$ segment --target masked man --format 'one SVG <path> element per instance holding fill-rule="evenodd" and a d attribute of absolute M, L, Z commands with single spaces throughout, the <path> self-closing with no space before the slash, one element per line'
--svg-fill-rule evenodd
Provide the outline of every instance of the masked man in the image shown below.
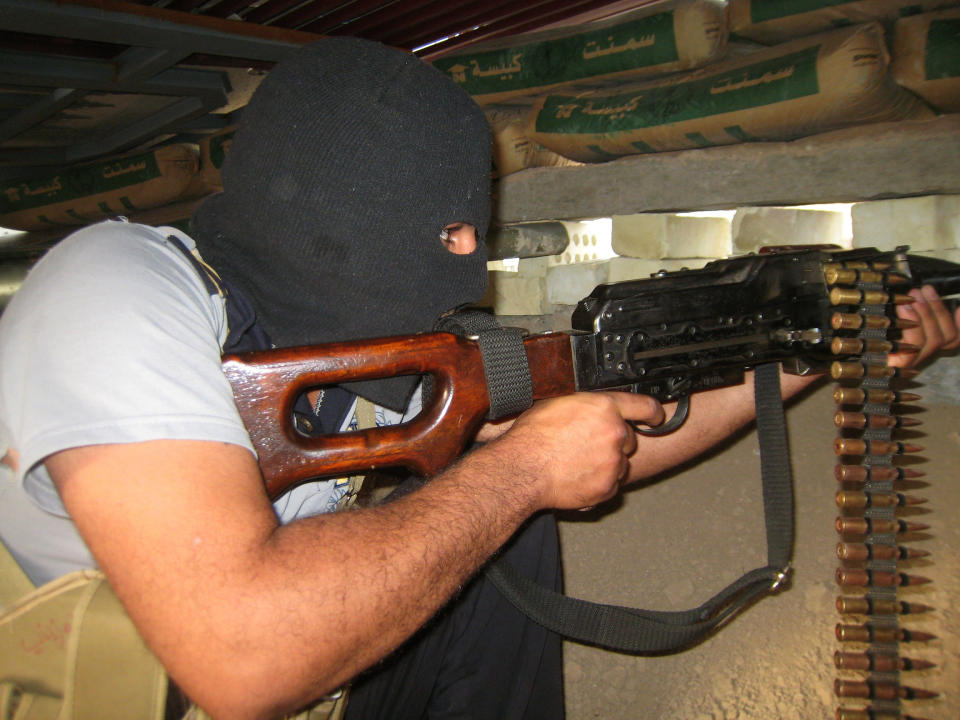
<path fill-rule="evenodd" d="M 559 581 L 556 536 L 549 510 L 589 507 L 612 497 L 624 482 L 655 474 L 707 448 L 753 417 L 749 390 L 734 388 L 707 394 L 686 426 L 666 439 L 639 441 L 623 420 L 660 423 L 663 409 L 649 398 L 612 393 L 580 394 L 536 404 L 501 434 L 416 490 L 381 505 L 340 512 L 346 490 L 335 481 L 310 483 L 271 503 L 219 361 L 223 352 L 426 331 L 443 311 L 479 300 L 486 284 L 484 237 L 488 222 L 489 133 L 481 110 L 447 78 L 408 54 L 356 39 L 327 39 L 293 53 L 269 74 L 246 109 L 224 168 L 224 192 L 204 202 L 189 233 L 113 221 L 85 228 L 60 243 L 34 268 L 0 321 L 0 453 L 4 458 L 0 503 L 0 538 L 36 584 L 80 568 L 100 568 L 142 636 L 184 694 L 216 718 L 266 718 L 294 712 L 352 683 L 347 717 L 563 717 L 558 640 L 521 617 L 475 574 L 501 548 L 525 574 L 551 586 Z M 415 380 L 399 379 L 348 384 L 313 395 L 299 418 L 316 431 L 331 432 L 350 426 L 357 395 L 377 404 L 380 423 L 416 413 Z M 955 328 L 945 310 L 931 302 L 925 327 Z"/>

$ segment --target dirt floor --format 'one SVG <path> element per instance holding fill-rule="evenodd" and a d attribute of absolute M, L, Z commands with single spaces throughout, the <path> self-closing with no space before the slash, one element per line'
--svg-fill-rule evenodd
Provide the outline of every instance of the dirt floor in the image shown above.
<path fill-rule="evenodd" d="M 711 639 L 694 648 L 673 656 L 633 657 L 568 643 L 565 658 L 569 720 L 767 720 L 771 718 L 832 719 L 838 702 L 833 694 L 835 637 L 836 559 L 834 454 L 831 387 L 826 385 L 795 403 L 788 411 L 796 496 L 796 529 L 793 578 L 789 588 L 757 603 Z M 593 600 L 667 610 L 693 608 L 747 570 L 766 564 L 758 456 L 755 434 L 746 433 L 695 467 L 626 493 L 622 501 L 595 514 L 564 519 L 561 525 L 568 594 Z M 923 485 L 909 491 L 931 499 L 925 509 L 913 511 L 914 518 L 933 527 L 904 543 L 932 551 L 932 556 L 905 564 L 904 570 L 933 578 L 934 584 L 901 591 L 901 598 L 934 605 L 936 612 L 904 619 L 905 627 L 934 633 L 940 639 L 914 647 L 904 645 L 900 653 L 937 662 L 935 669 L 903 674 L 901 683 L 942 692 L 938 699 L 904 702 L 905 713 L 933 720 L 957 720 L 960 713 L 960 526 L 957 522 L 960 505 L 960 357 L 945 358 L 919 377 L 923 425 L 910 435 L 925 448 L 913 466 L 926 472 Z"/>

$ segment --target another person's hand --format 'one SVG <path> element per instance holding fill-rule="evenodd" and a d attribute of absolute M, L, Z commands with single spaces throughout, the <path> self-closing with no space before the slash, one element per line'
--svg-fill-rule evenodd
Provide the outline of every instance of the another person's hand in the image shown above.
<path fill-rule="evenodd" d="M 939 351 L 956 349 L 960 344 L 960 309 L 952 314 L 932 286 L 926 286 L 909 292 L 914 299 L 914 304 L 897 306 L 899 318 L 919 323 L 918 327 L 903 330 L 903 342 L 920 347 L 919 351 L 911 353 L 896 353 L 890 357 L 891 365 L 902 367 L 912 367 L 920 364 Z"/>
<path fill-rule="evenodd" d="M 593 392 L 575 394 L 539 402 L 519 417 L 508 432 L 495 442 L 504 463 L 513 463 L 521 481 L 537 483 L 539 508 L 578 509 L 593 506 L 614 496 L 626 478 L 630 457 L 636 449 L 636 435 L 626 421 L 631 420 L 655 426 L 663 422 L 664 414 L 660 403 L 650 397 L 618 392 Z"/>

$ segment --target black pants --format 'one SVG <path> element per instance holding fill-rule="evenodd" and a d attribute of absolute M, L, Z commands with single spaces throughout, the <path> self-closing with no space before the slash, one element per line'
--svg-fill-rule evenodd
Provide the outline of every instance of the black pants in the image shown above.
<path fill-rule="evenodd" d="M 396 652 L 352 684 L 346 716 L 347 720 L 481 719 L 494 720 L 561 720 L 564 716 L 561 651 L 561 639 L 526 618 L 501 596 L 481 573 L 427 625 Z M 503 552 L 518 571 L 544 585 L 560 590 L 561 576 L 556 522 L 548 513 L 531 521 L 508 544 Z"/>

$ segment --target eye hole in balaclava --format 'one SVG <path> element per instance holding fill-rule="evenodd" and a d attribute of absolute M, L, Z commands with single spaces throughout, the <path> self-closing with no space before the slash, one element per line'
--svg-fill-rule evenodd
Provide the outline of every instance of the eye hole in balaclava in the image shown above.
<path fill-rule="evenodd" d="M 456 255 L 467 255 L 475 251 L 477 244 L 477 236 L 476 229 L 472 224 L 458 222 L 446 226 L 439 234 L 441 242 L 447 251 Z"/>

